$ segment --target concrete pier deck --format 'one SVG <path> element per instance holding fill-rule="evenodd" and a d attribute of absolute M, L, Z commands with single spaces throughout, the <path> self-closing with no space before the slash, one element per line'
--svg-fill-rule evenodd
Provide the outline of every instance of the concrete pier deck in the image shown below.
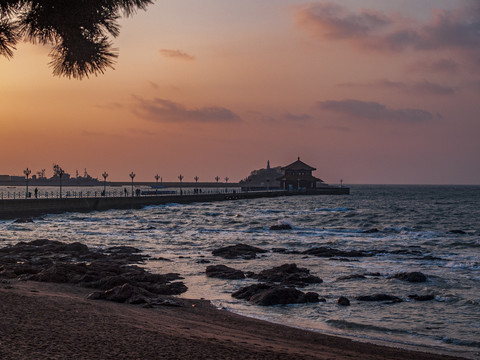
<path fill-rule="evenodd" d="M 314 190 L 297 192 L 295 191 L 263 191 L 232 193 L 204 194 L 171 195 L 153 196 L 117 197 L 68 198 L 32 199 L 0 200 L 0 219 L 11 219 L 40 216 L 42 215 L 69 212 L 80 212 L 103 211 L 113 209 L 137 209 L 151 205 L 161 205 L 171 203 L 178 203 L 183 204 L 200 202 L 229 201 L 244 199 L 267 198 L 286 196 L 338 195 L 345 195 L 350 193 L 349 187 L 329 187 Z"/>

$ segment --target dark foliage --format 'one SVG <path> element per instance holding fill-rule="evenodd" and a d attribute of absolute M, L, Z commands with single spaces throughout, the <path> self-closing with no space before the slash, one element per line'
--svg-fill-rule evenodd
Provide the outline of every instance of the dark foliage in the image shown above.
<path fill-rule="evenodd" d="M 16 0 L 0 0 L 0 56 L 11 58 L 18 42 L 23 39 L 33 43 L 48 44 L 52 45 L 50 66 L 52 67 L 54 75 L 80 79 L 93 75 L 103 74 L 107 68 L 112 68 L 118 55 L 117 49 L 113 48 L 109 37 L 118 37 L 120 29 L 118 23 L 119 17 L 132 15 L 139 9 L 144 10 L 154 0 Z"/>

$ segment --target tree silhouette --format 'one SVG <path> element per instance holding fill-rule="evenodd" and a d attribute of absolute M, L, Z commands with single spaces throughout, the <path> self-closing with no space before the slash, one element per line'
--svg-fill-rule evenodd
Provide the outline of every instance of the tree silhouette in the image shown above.
<path fill-rule="evenodd" d="M 109 37 L 118 37 L 120 29 L 118 20 L 122 15 L 131 16 L 139 9 L 144 10 L 154 0 L 7 0 L 0 0 L 0 56 L 12 58 L 18 42 L 24 40 L 45 45 L 49 44 L 53 46 L 49 55 L 51 59 L 49 65 L 53 68 L 53 75 L 79 79 L 92 75 L 103 74 L 107 68 L 112 68 L 118 55 L 118 50 L 113 47 Z"/>

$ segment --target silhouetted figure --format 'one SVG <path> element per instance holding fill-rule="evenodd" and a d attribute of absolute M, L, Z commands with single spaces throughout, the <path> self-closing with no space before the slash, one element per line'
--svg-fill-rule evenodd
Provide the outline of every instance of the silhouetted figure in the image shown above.
<path fill-rule="evenodd" d="M 125 187 L 124 189 L 124 192 L 125 198 L 128 194 L 127 190 Z"/>
<path fill-rule="evenodd" d="M 35 188 L 34 190 L 35 198 L 38 198 L 38 188 Z"/>

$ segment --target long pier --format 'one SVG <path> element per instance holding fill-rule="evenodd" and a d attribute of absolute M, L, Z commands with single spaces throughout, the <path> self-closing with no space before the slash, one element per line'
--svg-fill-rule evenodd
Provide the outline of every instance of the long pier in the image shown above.
<path fill-rule="evenodd" d="M 257 191 L 233 193 L 168 195 L 154 196 L 101 197 L 83 198 L 78 198 L 20 199 L 0 200 L 0 219 L 11 219 L 33 217 L 49 214 L 55 214 L 69 212 L 80 212 L 103 211 L 113 209 L 139 209 L 146 206 L 153 205 L 162 205 L 170 203 L 176 203 L 183 204 L 200 202 L 231 201 L 244 199 L 271 198 L 285 196 L 339 195 L 345 195 L 350 193 L 349 187 L 326 187 L 318 189 L 303 191 Z"/>

